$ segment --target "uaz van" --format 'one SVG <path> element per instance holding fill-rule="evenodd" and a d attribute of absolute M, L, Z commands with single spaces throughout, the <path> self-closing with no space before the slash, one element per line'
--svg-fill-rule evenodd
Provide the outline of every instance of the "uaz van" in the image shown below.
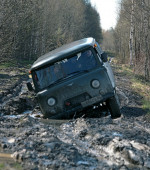
<path fill-rule="evenodd" d="M 111 118 L 117 118 L 121 116 L 119 105 L 116 94 L 114 76 L 111 68 L 107 60 L 107 54 L 102 51 L 98 43 L 92 38 L 86 38 L 71 43 L 58 48 L 42 56 L 35 61 L 31 68 L 30 72 L 32 76 L 34 86 L 34 90 L 41 110 L 45 118 L 57 119 L 68 118 L 76 114 L 77 115 L 82 112 L 85 112 L 91 110 L 95 107 L 100 110 L 103 106 L 107 108 L 111 114 Z M 33 89 L 31 83 L 27 83 L 28 89 L 31 90 Z"/>

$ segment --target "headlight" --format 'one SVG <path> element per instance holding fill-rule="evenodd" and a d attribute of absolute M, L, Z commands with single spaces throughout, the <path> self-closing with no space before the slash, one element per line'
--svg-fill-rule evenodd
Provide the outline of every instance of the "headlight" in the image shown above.
<path fill-rule="evenodd" d="M 99 88 L 100 84 L 101 83 L 97 80 L 93 80 L 91 84 L 93 88 Z"/>
<path fill-rule="evenodd" d="M 56 104 L 56 100 L 53 98 L 49 98 L 48 101 L 48 105 L 50 106 L 54 106 Z"/>

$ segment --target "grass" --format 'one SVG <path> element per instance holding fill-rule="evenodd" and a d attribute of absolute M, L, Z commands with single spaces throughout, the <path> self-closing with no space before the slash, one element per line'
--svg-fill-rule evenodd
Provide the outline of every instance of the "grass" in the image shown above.
<path fill-rule="evenodd" d="M 30 68 L 30 67 L 33 63 L 35 61 L 30 61 L 30 62 L 26 60 L 22 60 L 21 62 L 17 62 L 17 60 L 11 60 L 13 61 L 9 60 L 11 61 L 4 61 L 0 63 L 0 69 L 10 68 L 14 67 L 13 68 L 23 67 Z"/>
<path fill-rule="evenodd" d="M 132 90 L 141 96 L 142 96 L 143 100 L 142 98 L 142 108 L 147 111 L 148 114 L 150 114 L 150 82 L 145 81 L 144 77 L 140 75 L 136 75 L 133 70 L 132 68 L 131 68 L 127 65 L 120 65 L 116 67 L 117 71 L 117 72 L 121 74 L 121 75 L 125 75 L 129 78 L 132 83 L 131 86 Z"/>
<path fill-rule="evenodd" d="M 149 111 L 150 114 L 150 100 L 148 101 L 149 100 L 144 100 L 143 103 L 143 107 L 144 109 Z"/>
<path fill-rule="evenodd" d="M 5 164 L 4 163 L 0 163 L 0 170 L 4 170 L 5 166 Z"/>
<path fill-rule="evenodd" d="M 6 170 L 10 169 L 17 170 L 23 170 L 23 169 L 20 163 L 15 162 L 13 163 L 8 161 L 4 161 L 4 163 L 0 163 L 0 170 Z"/>
<path fill-rule="evenodd" d="M 23 170 L 23 169 L 21 165 L 22 164 L 16 163 L 15 163 L 13 167 L 15 168 L 13 169 L 19 170 Z"/>
<path fill-rule="evenodd" d="M 30 61 L 22 60 L 21 62 L 17 63 L 18 62 L 14 60 L 12 61 L 6 61 L 0 62 L 0 74 L 4 74 L 6 69 L 7 72 L 7 69 L 11 70 L 13 73 L 13 71 L 18 73 L 20 76 L 27 75 L 28 73 L 28 71 L 33 63 L 33 61 L 29 62 Z"/>
<path fill-rule="evenodd" d="M 17 67 L 17 64 L 13 62 L 11 62 L 7 61 L 9 62 L 4 62 L 0 64 L 0 69 L 3 69 L 13 67 Z"/>

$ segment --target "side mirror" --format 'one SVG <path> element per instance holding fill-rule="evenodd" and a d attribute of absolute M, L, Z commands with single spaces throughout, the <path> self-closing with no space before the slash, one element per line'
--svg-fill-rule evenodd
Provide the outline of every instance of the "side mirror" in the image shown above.
<path fill-rule="evenodd" d="M 106 52 L 104 52 L 101 54 L 101 58 L 103 62 L 107 62 L 108 61 L 108 57 Z"/>
<path fill-rule="evenodd" d="M 30 82 L 26 82 L 28 83 L 26 84 L 29 91 L 33 91 L 34 90 L 31 83 Z"/>

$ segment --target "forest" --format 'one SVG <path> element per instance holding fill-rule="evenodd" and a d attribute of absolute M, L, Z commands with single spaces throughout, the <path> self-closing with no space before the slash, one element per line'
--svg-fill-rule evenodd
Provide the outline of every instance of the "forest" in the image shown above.
<path fill-rule="evenodd" d="M 136 74 L 144 76 L 146 80 L 150 80 L 150 44 L 149 46 L 150 38 L 150 1 L 148 0 L 122 0 L 120 4 L 120 10 L 118 16 L 118 21 L 116 26 L 115 29 L 107 32 L 107 36 L 108 34 L 112 35 L 108 37 L 111 37 L 113 34 L 113 47 L 111 47 L 115 52 L 119 59 L 121 63 L 128 64 L 129 64 Z"/>
<path fill-rule="evenodd" d="M 102 35 L 100 23 L 100 17 L 96 9 L 92 7 L 89 1 L 81 0 L 58 0 L 60 1 L 52 0 L 44 0 L 46 1 L 38 0 L 1 0 L 0 11 L 0 32 L 1 36 L 0 41 L 0 55 L 1 59 L 0 62 L 11 61 L 13 62 L 16 61 L 16 63 L 29 62 L 33 61 L 42 55 L 64 44 L 87 37 L 92 37 L 96 38 L 99 43 L 102 39 Z"/>

